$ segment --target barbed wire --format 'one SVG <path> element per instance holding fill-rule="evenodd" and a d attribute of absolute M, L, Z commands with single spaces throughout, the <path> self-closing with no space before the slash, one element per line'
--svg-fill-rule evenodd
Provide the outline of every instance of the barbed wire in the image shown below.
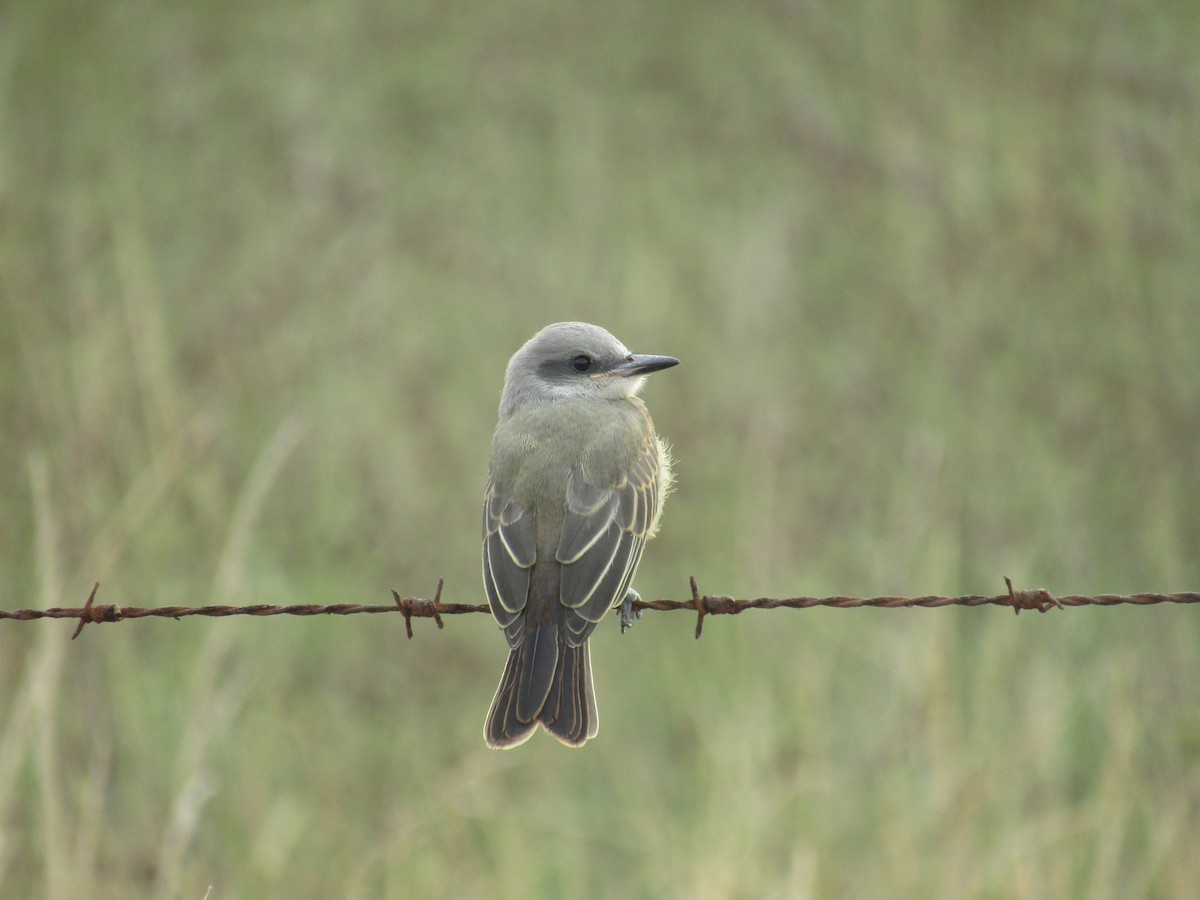
<path fill-rule="evenodd" d="M 884 596 L 865 598 L 845 596 L 737 599 L 728 596 L 701 594 L 694 576 L 690 577 L 691 598 L 686 600 L 635 600 L 631 605 L 635 617 L 647 610 L 663 612 L 685 610 L 697 612 L 695 636 L 700 638 L 706 615 L 737 615 L 748 609 L 870 608 L 937 608 L 949 606 L 978 607 L 988 605 L 1010 607 L 1018 614 L 1022 609 L 1046 612 L 1054 608 L 1126 605 L 1147 606 L 1165 603 L 1200 604 L 1200 593 L 1188 592 L 1166 594 L 1152 593 L 1055 596 L 1045 589 L 1016 590 L 1006 575 L 1007 593 L 990 596 L 984 595 L 900 597 Z M 433 618 L 439 630 L 444 627 L 442 616 L 489 612 L 488 604 L 441 603 L 444 580 L 440 578 L 433 598 L 402 597 L 392 590 L 393 604 L 381 605 L 345 604 L 306 604 L 288 605 L 124 607 L 94 603 L 100 584 L 96 582 L 83 608 L 0 610 L 0 620 L 78 619 L 72 639 L 78 636 L 85 624 L 97 624 L 152 617 L 178 619 L 194 616 L 217 617 L 240 616 L 303 616 L 399 613 L 404 616 L 407 639 L 413 639 L 412 618 Z"/>

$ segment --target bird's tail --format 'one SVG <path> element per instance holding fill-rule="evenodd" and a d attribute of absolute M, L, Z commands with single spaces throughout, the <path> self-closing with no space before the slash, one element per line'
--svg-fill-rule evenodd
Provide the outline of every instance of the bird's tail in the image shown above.
<path fill-rule="evenodd" d="M 520 646 L 511 650 L 485 725 L 485 739 L 489 747 L 500 749 L 515 747 L 527 740 L 539 724 L 566 746 L 579 747 L 598 732 L 598 718 L 588 644 L 572 647 L 560 636 L 558 627 L 547 626 L 527 632 Z"/>

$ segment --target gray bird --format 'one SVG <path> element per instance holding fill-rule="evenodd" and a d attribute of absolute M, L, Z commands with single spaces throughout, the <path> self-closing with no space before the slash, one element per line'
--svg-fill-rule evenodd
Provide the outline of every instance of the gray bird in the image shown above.
<path fill-rule="evenodd" d="M 623 624 L 637 595 L 630 586 L 645 543 L 655 532 L 672 478 L 669 451 L 657 436 L 645 405 L 636 396 L 647 374 L 679 364 L 673 357 L 633 354 L 604 328 L 570 321 L 545 327 L 509 360 L 492 446 L 483 517 L 483 577 L 490 608 L 511 650 L 485 724 L 485 740 L 491 748 L 513 748 L 529 738 L 539 723 L 560 742 L 578 748 L 598 732 L 598 718 L 587 639 L 609 608 L 623 604 Z"/>

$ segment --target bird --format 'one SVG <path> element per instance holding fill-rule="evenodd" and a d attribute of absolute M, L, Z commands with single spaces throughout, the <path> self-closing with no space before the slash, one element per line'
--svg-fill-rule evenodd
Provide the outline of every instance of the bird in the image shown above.
<path fill-rule="evenodd" d="M 506 639 L 510 652 L 485 723 L 484 736 L 488 747 L 504 750 L 526 742 L 539 725 L 565 746 L 580 747 L 597 734 L 599 722 L 587 639 L 608 610 L 620 605 L 622 628 L 631 623 L 638 594 L 631 586 L 646 541 L 654 536 L 673 479 L 669 447 L 657 436 L 647 407 L 637 396 L 648 374 L 679 364 L 675 357 L 632 353 L 603 327 L 580 322 L 561 322 L 545 326 L 513 355 L 507 367 L 491 449 L 483 512 L 483 579 L 490 610 Z"/>

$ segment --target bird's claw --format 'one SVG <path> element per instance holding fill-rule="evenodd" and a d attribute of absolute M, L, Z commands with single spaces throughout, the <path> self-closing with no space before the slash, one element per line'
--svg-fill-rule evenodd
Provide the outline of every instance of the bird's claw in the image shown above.
<path fill-rule="evenodd" d="M 640 618 L 642 612 L 633 605 L 641 600 L 640 595 L 634 589 L 629 588 L 624 599 L 620 605 L 620 625 L 622 634 L 636 622 Z"/>

